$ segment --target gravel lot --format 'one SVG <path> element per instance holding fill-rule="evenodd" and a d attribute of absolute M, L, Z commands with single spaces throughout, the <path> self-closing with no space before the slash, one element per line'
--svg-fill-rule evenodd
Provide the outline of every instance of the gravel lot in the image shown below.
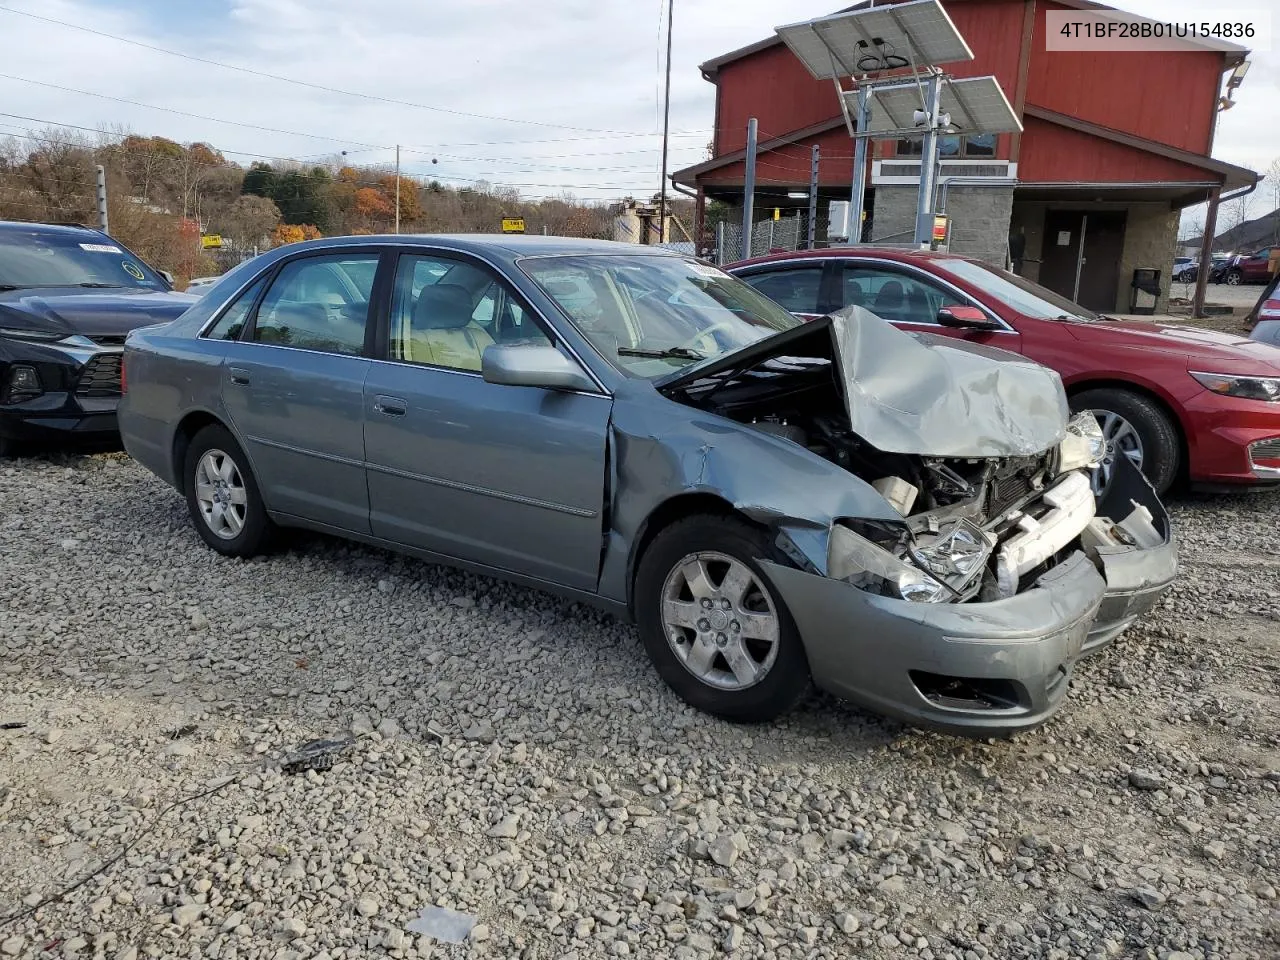
<path fill-rule="evenodd" d="M 775 726 L 739 728 L 691 712 L 666 691 L 645 659 L 634 631 L 593 611 L 522 589 L 318 537 L 297 536 L 281 554 L 249 563 L 221 559 L 198 542 L 178 496 L 121 455 L 32 459 L 0 466 L 0 721 L 27 725 L 0 732 L 0 918 L 0 956 L 344 958 L 390 956 L 567 958 L 612 957 L 1273 958 L 1280 954 L 1280 698 L 1280 495 L 1175 501 L 1185 574 L 1158 612 L 1078 672 L 1067 709 L 1045 729 L 1008 741 L 973 743 L 911 731 L 821 698 Z M 300 742 L 360 734 L 328 771 L 286 775 L 279 763 Z M 452 945 L 406 928 L 430 904 L 477 916 L 469 941 Z M 88 876 L 62 900 L 41 902 Z"/>

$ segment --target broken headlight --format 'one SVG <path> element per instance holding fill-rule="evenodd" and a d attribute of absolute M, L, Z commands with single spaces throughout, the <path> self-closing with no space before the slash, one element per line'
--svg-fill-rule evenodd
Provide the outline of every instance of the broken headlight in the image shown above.
<path fill-rule="evenodd" d="M 1066 433 L 1059 446 L 1058 467 L 1060 474 L 1079 469 L 1097 467 L 1101 462 L 1106 452 L 1106 441 L 1096 417 L 1091 411 L 1082 411 L 1071 418 L 1067 425 Z"/>
<path fill-rule="evenodd" d="M 828 575 L 874 594 L 918 602 L 943 602 L 952 599 L 952 592 L 942 583 L 921 569 L 895 556 L 891 550 L 904 548 L 911 540 L 905 525 L 863 522 L 858 524 L 863 536 L 841 523 L 832 524 L 828 545 Z"/>
<path fill-rule="evenodd" d="M 981 575 L 995 545 L 993 538 L 971 522 L 962 519 L 941 525 L 939 533 L 917 536 L 908 550 L 911 559 L 921 568 L 960 595 Z"/>

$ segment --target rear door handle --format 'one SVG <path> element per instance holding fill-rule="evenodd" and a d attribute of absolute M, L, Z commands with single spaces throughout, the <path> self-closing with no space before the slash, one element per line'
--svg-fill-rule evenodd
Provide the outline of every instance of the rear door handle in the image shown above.
<path fill-rule="evenodd" d="M 236 367 L 229 367 L 229 380 L 234 384 L 245 385 L 249 385 L 250 379 L 248 370 Z"/>
<path fill-rule="evenodd" d="M 407 402 L 401 398 L 383 395 L 377 395 L 373 406 L 376 411 L 384 415 L 398 417 L 407 414 Z"/>

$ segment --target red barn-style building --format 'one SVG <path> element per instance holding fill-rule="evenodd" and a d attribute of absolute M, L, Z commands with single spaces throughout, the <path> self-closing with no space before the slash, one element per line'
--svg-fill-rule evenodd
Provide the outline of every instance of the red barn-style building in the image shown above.
<path fill-rule="evenodd" d="M 1181 209 L 1207 200 L 1215 188 L 1224 192 L 1256 182 L 1255 172 L 1211 158 L 1223 74 L 1242 63 L 1248 51 L 1222 44 L 1172 52 L 1047 52 L 1046 11 L 1112 9 L 1082 0 L 943 0 L 945 8 L 975 54 L 975 60 L 943 68 L 956 77 L 995 75 L 1023 125 L 1023 133 L 943 140 L 938 205 L 953 218 L 950 249 L 1002 264 L 1021 248 L 1018 272 L 1070 297 L 1080 271 L 1079 301 L 1098 310 L 1127 311 L 1134 268 L 1154 267 L 1163 271 L 1159 309 L 1164 310 Z M 820 147 L 819 192 L 822 203 L 849 197 L 853 148 L 832 82 L 814 79 L 776 35 L 701 64 L 702 76 L 717 86 L 712 159 L 674 173 L 673 181 L 697 189 L 700 213 L 707 198 L 741 206 L 748 119 L 758 120 L 757 213 L 806 208 L 807 201 L 786 194 L 808 190 L 812 145 Z M 916 208 L 920 140 L 873 143 L 864 241 L 910 242 Z"/>

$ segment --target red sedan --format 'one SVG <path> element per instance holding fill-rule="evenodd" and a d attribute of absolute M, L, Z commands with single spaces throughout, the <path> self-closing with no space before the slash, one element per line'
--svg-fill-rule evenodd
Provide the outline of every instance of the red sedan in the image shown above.
<path fill-rule="evenodd" d="M 1074 410 L 1095 411 L 1108 441 L 1108 457 L 1097 477 L 1100 486 L 1108 483 L 1110 458 L 1123 455 L 1140 467 L 1160 493 L 1181 478 L 1198 487 L 1229 488 L 1280 484 L 1280 351 L 1275 346 L 1212 330 L 1152 322 L 1113 320 L 1094 313 L 1032 282 L 979 261 L 950 254 L 858 247 L 785 253 L 742 262 L 726 268 L 797 315 L 817 317 L 855 303 L 904 328 L 960 338 L 1023 354 L 1059 372 Z"/>

